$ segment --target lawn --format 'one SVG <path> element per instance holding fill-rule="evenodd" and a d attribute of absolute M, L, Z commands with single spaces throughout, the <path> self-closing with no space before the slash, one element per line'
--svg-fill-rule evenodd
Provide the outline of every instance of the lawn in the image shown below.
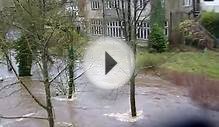
<path fill-rule="evenodd" d="M 202 52 L 180 52 L 178 53 L 174 52 L 160 53 L 162 54 L 154 53 L 149 53 L 146 51 L 142 52 L 142 51 L 138 53 L 137 58 L 137 66 L 140 67 L 145 66 L 153 66 L 166 69 L 182 72 L 189 72 L 207 75 L 214 78 L 219 78 L 219 52 L 208 51 L 204 53 Z"/>

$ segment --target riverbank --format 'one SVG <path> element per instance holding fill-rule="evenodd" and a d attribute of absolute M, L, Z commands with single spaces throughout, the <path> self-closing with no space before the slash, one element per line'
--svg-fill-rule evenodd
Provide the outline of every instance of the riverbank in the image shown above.
<path fill-rule="evenodd" d="M 148 51 L 140 51 L 137 56 L 138 62 L 138 66 L 141 67 L 152 67 L 158 69 L 163 69 L 173 71 L 182 72 L 186 72 L 196 74 L 200 74 L 208 76 L 211 78 L 214 78 L 219 79 L 219 52 L 210 51 L 202 52 L 197 51 L 195 52 L 175 52 L 155 53 L 148 53 Z"/>

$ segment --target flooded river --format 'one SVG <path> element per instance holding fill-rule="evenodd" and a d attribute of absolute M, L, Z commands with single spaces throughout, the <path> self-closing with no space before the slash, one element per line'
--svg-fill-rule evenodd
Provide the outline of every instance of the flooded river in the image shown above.
<path fill-rule="evenodd" d="M 219 127 L 219 112 L 203 108 L 192 102 L 188 96 L 188 93 L 186 89 L 182 87 L 178 87 L 163 80 L 158 77 L 150 76 L 143 74 L 139 74 L 137 78 L 136 95 L 136 100 L 138 115 L 136 118 L 130 118 L 129 108 L 129 86 L 127 85 L 115 90 L 106 90 L 100 89 L 90 84 L 84 76 L 77 80 L 77 91 L 75 96 L 72 100 L 67 100 L 63 98 L 54 96 L 52 100 L 55 113 L 55 117 L 56 127 L 130 127 L 164 127 L 176 122 L 185 120 L 185 121 L 194 119 L 209 122 Z M 0 91 L 0 114 L 4 116 L 32 116 L 46 117 L 46 113 L 42 108 L 38 106 L 21 86 L 18 84 Z M 7 119 L 0 119 L 0 127 L 48 127 L 48 122 L 44 120 L 28 119 L 15 119 L 11 120 Z M 44 90 L 43 85 L 40 81 L 27 79 L 25 81 L 28 87 L 41 102 L 44 102 Z M 5 66 L 1 65 L 0 75 L 4 77 L 4 81 L 0 83 L 0 88 L 1 88 L 10 83 L 16 82 L 16 79 L 12 73 L 8 72 Z M 36 79 L 39 72 L 35 71 L 33 76 Z"/>

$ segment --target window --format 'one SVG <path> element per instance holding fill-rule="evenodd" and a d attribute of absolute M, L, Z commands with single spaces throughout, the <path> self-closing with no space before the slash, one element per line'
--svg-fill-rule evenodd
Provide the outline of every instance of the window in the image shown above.
<path fill-rule="evenodd" d="M 121 0 L 114 0 L 114 8 L 121 8 L 120 5 L 121 7 L 120 1 Z"/>
<path fill-rule="evenodd" d="M 107 36 L 121 38 L 119 37 L 124 37 L 123 34 L 122 28 L 121 25 L 122 27 L 122 22 L 118 21 L 110 21 L 105 25 L 107 25 L 106 32 Z M 91 26 L 90 31 L 92 35 L 102 35 L 103 33 L 103 27 L 102 20 L 98 19 L 95 19 L 91 20 Z"/>
<path fill-rule="evenodd" d="M 99 5 L 100 7 L 99 2 L 99 1 L 91 1 L 91 9 L 99 9 Z"/>
<path fill-rule="evenodd" d="M 122 26 L 122 22 L 118 21 L 111 21 L 107 23 L 107 29 L 106 33 L 107 31 L 107 36 L 114 37 L 123 37 L 123 32 L 121 26 Z"/>
<path fill-rule="evenodd" d="M 101 35 L 103 32 L 102 24 L 102 20 L 96 19 L 92 19 L 91 22 L 91 29 L 90 30 L 92 35 Z"/>
<path fill-rule="evenodd" d="M 164 33 L 167 37 L 169 35 L 168 22 L 167 20 L 165 23 L 164 32 Z"/>
<path fill-rule="evenodd" d="M 192 0 L 183 0 L 183 5 L 186 6 L 191 6 L 192 4 Z"/>
<path fill-rule="evenodd" d="M 67 0 L 64 5 L 65 7 L 65 11 L 71 14 L 72 15 L 76 15 L 77 17 L 78 13 L 78 3 L 74 1 Z"/>
<path fill-rule="evenodd" d="M 106 9 L 112 9 L 112 1 L 107 1 Z"/>
<path fill-rule="evenodd" d="M 108 0 L 106 3 L 106 9 L 119 8 L 120 8 L 120 2 L 119 1 L 121 0 Z"/>
<path fill-rule="evenodd" d="M 148 40 L 148 39 L 150 32 L 150 28 L 149 23 L 145 22 L 141 22 L 141 20 L 138 24 L 137 29 L 137 38 L 139 39 Z"/>
<path fill-rule="evenodd" d="M 149 39 L 150 31 L 150 27 L 149 23 L 145 22 L 138 21 L 140 22 L 137 24 L 137 38 L 143 40 L 148 40 Z M 167 37 L 169 33 L 168 25 L 168 21 L 165 22 L 164 33 Z"/>

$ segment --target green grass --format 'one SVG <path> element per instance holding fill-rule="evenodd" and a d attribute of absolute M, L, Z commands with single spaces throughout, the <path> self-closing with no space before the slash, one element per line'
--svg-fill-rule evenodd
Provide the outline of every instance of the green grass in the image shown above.
<path fill-rule="evenodd" d="M 143 52 L 140 52 L 137 57 L 137 66 L 148 66 L 148 63 L 154 63 L 150 61 L 154 61 L 155 65 L 159 65 L 160 69 L 161 68 L 182 72 L 190 72 L 194 73 L 207 75 L 211 77 L 218 78 L 219 78 L 219 52 L 208 51 L 204 53 L 202 52 L 184 52 L 176 53 L 172 52 L 164 53 L 159 54 L 149 53 L 147 51 Z M 152 60 L 151 57 L 154 57 Z"/>
<path fill-rule="evenodd" d="M 167 61 L 167 60 L 170 56 L 172 54 L 168 53 L 162 53 L 164 54 L 155 53 L 148 53 L 147 51 L 145 52 L 140 52 L 137 56 L 137 68 L 141 69 L 142 68 L 152 67 L 156 68 L 160 66 Z"/>

